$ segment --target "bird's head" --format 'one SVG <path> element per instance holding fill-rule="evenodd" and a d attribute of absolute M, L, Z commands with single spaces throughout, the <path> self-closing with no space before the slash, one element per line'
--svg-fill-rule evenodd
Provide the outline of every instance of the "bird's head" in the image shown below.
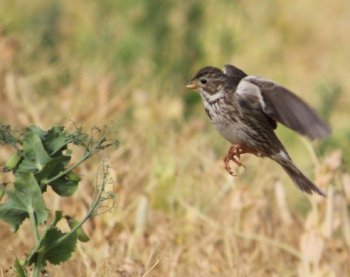
<path fill-rule="evenodd" d="M 196 74 L 186 86 L 186 88 L 200 92 L 203 96 L 203 94 L 210 96 L 215 94 L 221 91 L 228 78 L 228 76 L 223 73 L 223 71 L 217 68 L 208 66 L 203 68 L 199 70 Z"/>

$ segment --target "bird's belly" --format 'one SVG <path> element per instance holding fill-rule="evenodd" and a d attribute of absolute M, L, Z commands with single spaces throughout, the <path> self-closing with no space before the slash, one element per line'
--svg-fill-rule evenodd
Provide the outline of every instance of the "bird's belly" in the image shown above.
<path fill-rule="evenodd" d="M 213 123 L 218 132 L 227 140 L 231 143 L 234 144 L 244 144 L 249 141 L 249 138 L 246 132 L 242 128 L 244 125 L 239 122 L 231 122 L 213 121 Z"/>
<path fill-rule="evenodd" d="M 206 107 L 206 111 L 210 119 L 214 126 L 221 135 L 232 144 L 247 144 L 251 140 L 248 133 L 249 131 L 246 126 L 242 121 L 244 115 L 238 115 L 238 114 L 234 117 L 231 116 L 235 113 L 235 107 L 227 107 L 224 100 L 219 102 L 211 105 L 207 104 Z"/>

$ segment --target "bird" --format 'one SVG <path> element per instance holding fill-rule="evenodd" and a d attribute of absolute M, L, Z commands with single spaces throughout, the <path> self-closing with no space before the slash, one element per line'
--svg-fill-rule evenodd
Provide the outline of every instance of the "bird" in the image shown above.
<path fill-rule="evenodd" d="M 311 194 L 315 193 L 325 197 L 325 193 L 299 170 L 275 132 L 278 123 L 282 124 L 296 132 L 312 140 L 324 138 L 330 135 L 331 129 L 327 123 L 321 119 L 317 112 L 299 97 L 288 89 L 273 81 L 260 77 L 249 75 L 234 65 L 226 64 L 224 70 L 211 66 L 207 66 L 200 69 L 185 87 L 199 92 L 203 102 L 205 111 L 215 128 L 232 145 L 224 159 L 225 170 L 230 174 L 235 176 L 229 164 L 231 160 L 239 166 L 244 166 L 240 160 L 241 155 L 247 153 L 253 154 L 259 157 L 268 157 L 279 164 L 299 189 L 306 193 Z"/>

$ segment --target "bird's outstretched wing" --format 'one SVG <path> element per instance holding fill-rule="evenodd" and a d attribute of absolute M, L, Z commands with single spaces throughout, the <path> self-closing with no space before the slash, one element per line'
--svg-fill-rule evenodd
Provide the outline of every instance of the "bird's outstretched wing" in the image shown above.
<path fill-rule="evenodd" d="M 287 89 L 273 82 L 260 77 L 252 76 L 247 76 L 244 72 L 233 66 L 229 65 L 225 65 L 225 74 L 231 77 L 242 77 L 236 89 L 236 93 L 243 105 L 248 105 L 254 108 L 261 107 L 262 111 L 271 118 L 283 124 L 293 130 L 312 139 L 323 138 L 329 135 L 331 131 L 330 127 L 324 122 L 310 106 L 297 96 Z"/>
<path fill-rule="evenodd" d="M 271 81 L 259 77 L 251 76 L 247 76 L 241 80 L 236 90 L 237 93 L 243 98 L 252 94 L 255 94 L 262 109 L 268 116 L 281 123 L 293 130 L 312 139 L 323 138 L 329 135 L 331 131 L 329 126 L 324 122 L 310 106 L 297 96 L 287 89 Z"/>

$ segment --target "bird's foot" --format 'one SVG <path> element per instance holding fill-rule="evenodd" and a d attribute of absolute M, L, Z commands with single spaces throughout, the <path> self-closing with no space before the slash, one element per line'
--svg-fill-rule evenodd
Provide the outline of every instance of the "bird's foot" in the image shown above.
<path fill-rule="evenodd" d="M 255 155 L 259 155 L 257 152 L 248 147 L 243 145 L 236 144 L 231 146 L 227 154 L 224 158 L 224 162 L 225 168 L 228 173 L 233 176 L 237 176 L 236 175 L 232 170 L 230 166 L 230 161 L 232 161 L 240 167 L 243 166 L 245 169 L 246 167 L 240 160 L 240 156 L 241 154 L 250 153 Z"/>

